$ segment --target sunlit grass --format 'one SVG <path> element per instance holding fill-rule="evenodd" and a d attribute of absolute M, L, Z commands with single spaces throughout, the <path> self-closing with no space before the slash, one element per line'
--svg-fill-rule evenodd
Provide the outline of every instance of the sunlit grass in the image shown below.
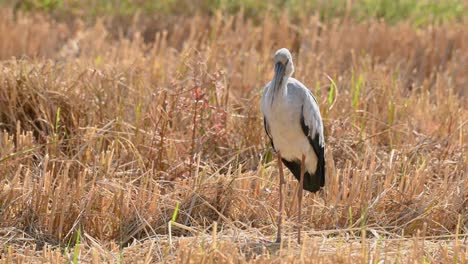
<path fill-rule="evenodd" d="M 148 32 L 146 20 L 120 21 L 130 31 L 124 33 L 117 30 L 121 25 L 104 18 L 90 24 L 53 19 L 40 13 L 15 14 L 11 9 L 0 9 L 0 218 L 0 262 L 90 262 L 94 263 L 177 262 L 245 262 L 268 263 L 282 260 L 339 263 L 380 262 L 467 262 L 466 200 L 466 137 L 467 133 L 466 74 L 463 67 L 467 49 L 465 24 L 455 21 L 416 28 L 406 22 L 391 24 L 376 20 L 324 22 L 322 15 L 291 17 L 287 12 L 279 13 L 283 23 L 265 13 L 257 17 L 263 23 L 255 23 L 241 14 L 177 16 L 177 25 L 161 24 L 162 29 Z M 295 245 L 296 207 L 294 203 L 296 181 L 287 172 L 285 232 L 285 243 L 281 246 L 266 244 L 275 237 L 278 199 L 278 175 L 275 157 L 264 131 L 259 106 L 262 89 L 272 77 L 271 55 L 279 47 L 290 47 L 296 64 L 295 77 L 304 82 L 315 94 L 324 116 L 327 147 L 327 177 L 325 190 L 316 195 L 307 194 L 304 199 L 304 246 Z M 67 8 L 65 3 L 53 8 Z"/>

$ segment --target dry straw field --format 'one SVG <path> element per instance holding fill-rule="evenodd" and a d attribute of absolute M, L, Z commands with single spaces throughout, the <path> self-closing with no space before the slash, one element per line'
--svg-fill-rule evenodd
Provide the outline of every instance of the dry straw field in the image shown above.
<path fill-rule="evenodd" d="M 133 16 L 107 15 L 82 20 L 77 16 L 2 6 L 0 16 L 0 263 L 155 263 L 243 263 L 298 262 L 317 263 L 468 263 L 468 179 L 467 175 L 468 87 L 468 36 L 465 16 L 417 25 L 411 19 L 391 22 L 373 17 L 357 19 L 350 13 L 325 21 L 320 12 L 297 16 L 281 10 L 250 15 L 243 9 L 228 12 L 213 10 L 159 17 L 137 12 Z M 323 192 L 305 195 L 303 215 L 305 238 L 302 246 L 296 244 L 296 180 L 287 172 L 284 243 L 280 245 L 267 244 L 275 239 L 278 196 L 278 174 L 275 157 L 264 133 L 259 101 L 263 87 L 273 76 L 272 54 L 282 46 L 292 51 L 296 67 L 295 77 L 303 81 L 316 95 L 324 118 L 326 137 L 327 182 Z"/>

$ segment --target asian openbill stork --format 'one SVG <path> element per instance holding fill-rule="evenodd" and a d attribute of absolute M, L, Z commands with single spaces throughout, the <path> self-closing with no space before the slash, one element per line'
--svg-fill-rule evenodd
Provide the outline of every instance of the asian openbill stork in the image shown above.
<path fill-rule="evenodd" d="M 273 147 L 277 154 L 280 180 L 279 191 L 279 212 L 277 237 L 276 242 L 281 242 L 281 228 L 283 204 L 283 197 L 282 186 L 285 182 L 282 163 L 288 168 L 299 182 L 300 186 L 298 193 L 298 243 L 301 243 L 301 223 L 302 189 L 312 192 L 317 192 L 325 183 L 325 147 L 324 128 L 318 104 L 311 91 L 302 83 L 291 77 L 294 71 L 292 56 L 287 48 L 277 50 L 274 56 L 274 76 L 272 81 L 267 84 L 264 90 L 261 102 L 261 107 L 264 117 L 264 127 Z"/>

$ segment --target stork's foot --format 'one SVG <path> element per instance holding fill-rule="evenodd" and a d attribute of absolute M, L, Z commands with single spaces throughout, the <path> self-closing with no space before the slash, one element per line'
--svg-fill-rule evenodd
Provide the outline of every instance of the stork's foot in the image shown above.
<path fill-rule="evenodd" d="M 275 242 L 273 243 L 281 243 L 282 240 L 281 237 L 277 237 Z"/>

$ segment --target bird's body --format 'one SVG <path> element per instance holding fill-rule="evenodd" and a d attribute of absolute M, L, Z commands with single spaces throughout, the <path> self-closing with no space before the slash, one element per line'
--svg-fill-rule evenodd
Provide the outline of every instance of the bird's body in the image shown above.
<path fill-rule="evenodd" d="M 310 91 L 299 81 L 287 75 L 281 78 L 276 76 L 266 87 L 262 97 L 261 107 L 264 117 L 265 129 L 276 152 L 281 154 L 282 161 L 290 170 L 297 179 L 300 180 L 300 169 L 302 154 L 305 158 L 304 189 L 313 192 L 317 191 L 324 186 L 325 180 L 325 168 L 324 149 L 325 145 L 322 120 L 317 102 Z M 292 61 L 289 57 L 287 64 L 290 63 L 292 68 Z"/>

